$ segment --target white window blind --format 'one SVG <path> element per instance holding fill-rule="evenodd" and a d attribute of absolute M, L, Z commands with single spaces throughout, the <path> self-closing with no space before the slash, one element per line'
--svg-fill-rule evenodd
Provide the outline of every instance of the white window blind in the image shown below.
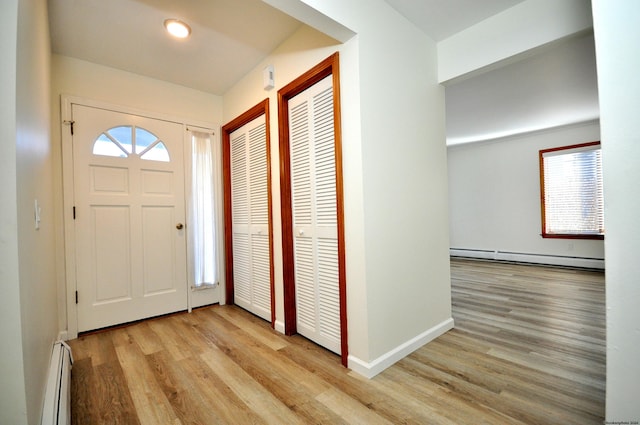
<path fill-rule="evenodd" d="M 602 168 L 600 142 L 594 142 L 585 144 L 545 150 L 540 151 L 541 174 L 543 237 L 572 237 L 599 238 L 604 235 L 604 214 Z"/>

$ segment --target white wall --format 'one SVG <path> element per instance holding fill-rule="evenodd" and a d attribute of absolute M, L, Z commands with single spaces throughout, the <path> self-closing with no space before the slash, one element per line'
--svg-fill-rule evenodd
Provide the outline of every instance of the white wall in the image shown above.
<path fill-rule="evenodd" d="M 385 3 L 375 7 L 366 2 L 359 2 L 360 14 L 344 13 L 358 33 L 360 45 L 360 91 L 365 225 L 366 272 L 370 345 L 369 362 L 382 361 L 401 345 L 414 341 L 427 342 L 441 331 L 432 331 L 435 326 L 451 326 L 450 276 L 448 250 L 449 233 L 448 228 L 447 171 L 445 137 L 444 90 L 437 82 L 437 55 L 435 43 Z"/>
<path fill-rule="evenodd" d="M 446 121 L 447 145 L 489 140 L 598 119 L 599 115 L 595 50 L 593 32 L 554 43 L 554 47 L 522 60 L 502 66 L 489 72 L 446 85 Z"/>
<path fill-rule="evenodd" d="M 349 366 L 366 375 L 376 373 L 451 326 L 450 278 L 449 274 L 446 154 L 444 128 L 444 91 L 437 83 L 435 43 L 382 1 L 325 1 L 305 0 L 301 2 L 358 34 L 340 48 L 341 88 L 347 260 L 347 306 L 349 325 Z M 298 61 L 297 56 L 290 56 L 285 63 L 295 66 L 303 65 L 298 74 L 309 68 L 312 63 Z M 242 102 L 244 111 L 265 94 L 254 94 L 250 101 Z M 225 111 L 233 102 L 230 98 L 232 91 L 225 98 Z M 283 84 L 278 69 L 283 67 L 276 66 L 277 84 Z M 274 204 L 280 202 L 275 193 L 279 189 L 274 187 Z M 279 221 L 279 211 L 274 211 L 274 220 Z M 297 54 L 302 56 L 305 49 L 303 44 Z M 253 78 L 257 81 L 259 69 L 255 69 Z M 236 116 L 242 110 L 232 108 Z M 253 90 L 259 90 L 256 82 Z"/>
<path fill-rule="evenodd" d="M 0 76 L 0 151 L 0 179 L 2 186 L 0 193 L 0 283 L 0 340 L 5 342 L 0 345 L 0 375 L 3 383 L 0 387 L 0 423 L 15 424 L 27 424 L 27 419 L 21 322 L 20 286 L 18 256 L 18 232 L 16 190 L 16 95 L 18 0 L 8 0 L 0 3 Z"/>
<path fill-rule="evenodd" d="M 284 331 L 282 240 L 280 200 L 280 178 L 277 104 L 277 91 L 312 67 L 337 51 L 340 53 L 340 67 L 343 123 L 343 170 L 344 178 L 347 261 L 347 299 L 361 299 L 363 303 L 349 303 L 349 351 L 355 355 L 365 355 L 368 351 L 368 337 L 366 325 L 366 295 L 364 285 L 364 251 L 362 235 L 363 220 L 359 128 L 359 104 L 352 99 L 358 99 L 359 87 L 357 80 L 357 38 L 343 44 L 305 25 L 224 95 L 224 123 L 229 122 L 265 98 L 269 98 L 270 104 L 271 156 L 274 253 L 274 273 L 276 312 L 276 329 Z M 274 65 L 275 88 L 269 91 L 263 90 L 262 70 L 269 64 Z"/>
<path fill-rule="evenodd" d="M 55 258 L 54 203 L 51 179 L 52 175 L 52 150 L 50 132 L 50 43 L 46 0 L 20 0 L 18 26 L 17 123 L 16 160 L 20 281 L 23 351 L 28 423 L 32 424 L 39 423 L 52 345 L 57 337 L 58 329 L 56 323 L 57 316 Z M 39 230 L 35 230 L 34 215 L 34 201 L 39 201 L 41 221 Z"/>
<path fill-rule="evenodd" d="M 51 97 L 53 152 L 54 163 L 53 182 L 55 196 L 56 224 L 56 262 L 58 266 L 58 303 L 60 312 L 58 326 L 61 331 L 68 329 L 67 325 L 65 260 L 64 255 L 64 240 L 61 139 L 60 96 L 64 94 L 105 102 L 138 110 L 163 114 L 172 117 L 184 119 L 188 122 L 207 122 L 218 124 L 222 122 L 222 97 L 166 82 L 60 55 L 52 55 L 52 78 Z"/>
<path fill-rule="evenodd" d="M 600 129 L 597 121 L 489 141 L 450 146 L 448 150 L 451 248 L 510 252 L 541 255 L 604 259 L 604 245 L 602 240 L 576 240 L 541 238 L 540 182 L 538 150 L 600 140 Z M 532 257 L 531 261 L 546 261 Z M 565 260 L 563 264 L 570 265 L 569 260 Z"/>
<path fill-rule="evenodd" d="M 640 420 L 640 405 L 637 398 L 640 393 L 640 363 L 637 358 L 640 347 L 640 260 L 640 227 L 637 222 L 640 212 L 640 126 L 638 118 L 640 114 L 640 91 L 638 43 L 640 39 L 640 3 L 635 0 L 593 0 L 593 10 L 601 117 L 605 203 L 605 224 L 606 228 L 605 249 L 607 265 L 606 281 L 607 327 L 607 364 L 606 419 L 609 423 Z"/>
<path fill-rule="evenodd" d="M 205 92 L 100 65 L 60 55 L 52 55 L 52 74 L 54 113 L 59 111 L 59 95 L 64 94 L 87 98 L 138 109 L 145 111 L 154 112 L 187 119 L 219 122 L 222 117 L 222 98 Z"/>
<path fill-rule="evenodd" d="M 581 0 L 527 0 L 441 41 L 438 45 L 439 82 L 446 82 L 458 78 L 465 78 L 472 74 L 480 73 L 493 68 L 495 64 L 505 60 L 513 60 L 536 50 L 545 48 L 558 40 L 591 29 L 592 21 L 589 1 Z"/>
<path fill-rule="evenodd" d="M 3 293 L 0 299 L 0 327 L 3 344 L 0 354 L 2 385 L 0 392 L 0 422 L 15 424 L 39 424 L 52 345 L 57 333 L 56 320 L 57 316 L 54 247 L 53 197 L 51 187 L 51 161 L 49 91 L 49 40 L 46 2 L 41 0 L 3 1 L 0 15 L 2 20 L 2 68 L 0 81 L 2 85 L 2 122 L 1 165 L 3 185 L 0 214 L 2 253 L 0 263 L 0 273 Z M 42 219 L 40 229 L 36 230 L 34 224 L 34 199 L 40 202 Z"/>

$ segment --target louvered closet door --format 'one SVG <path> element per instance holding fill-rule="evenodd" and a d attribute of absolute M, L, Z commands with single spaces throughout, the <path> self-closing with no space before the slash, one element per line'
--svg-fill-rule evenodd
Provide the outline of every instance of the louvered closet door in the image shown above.
<path fill-rule="evenodd" d="M 340 316 L 337 215 L 336 202 L 336 180 L 332 77 L 330 76 L 289 100 L 290 147 L 294 249 L 297 332 L 330 350 L 340 354 Z"/>
<path fill-rule="evenodd" d="M 266 133 L 265 115 L 263 115 L 230 134 L 232 213 L 233 256 L 234 282 L 234 303 L 267 320 L 271 320 L 270 270 L 269 245 Z"/>

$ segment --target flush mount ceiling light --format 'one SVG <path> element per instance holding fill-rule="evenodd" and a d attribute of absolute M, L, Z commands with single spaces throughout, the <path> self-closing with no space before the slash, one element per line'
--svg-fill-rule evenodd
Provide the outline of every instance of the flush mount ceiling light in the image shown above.
<path fill-rule="evenodd" d="M 177 19 L 167 19 L 164 21 L 164 25 L 167 31 L 173 36 L 177 38 L 187 38 L 191 32 L 191 28 L 185 23 Z"/>

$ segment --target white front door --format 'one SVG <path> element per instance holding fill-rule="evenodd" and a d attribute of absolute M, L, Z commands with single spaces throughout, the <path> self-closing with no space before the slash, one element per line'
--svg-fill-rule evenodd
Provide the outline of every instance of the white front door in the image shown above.
<path fill-rule="evenodd" d="M 187 309 L 186 237 L 185 222 L 183 139 L 184 130 L 181 124 L 80 105 L 72 104 L 73 134 L 74 196 L 75 214 L 77 307 L 78 331 L 90 330 Z"/>

